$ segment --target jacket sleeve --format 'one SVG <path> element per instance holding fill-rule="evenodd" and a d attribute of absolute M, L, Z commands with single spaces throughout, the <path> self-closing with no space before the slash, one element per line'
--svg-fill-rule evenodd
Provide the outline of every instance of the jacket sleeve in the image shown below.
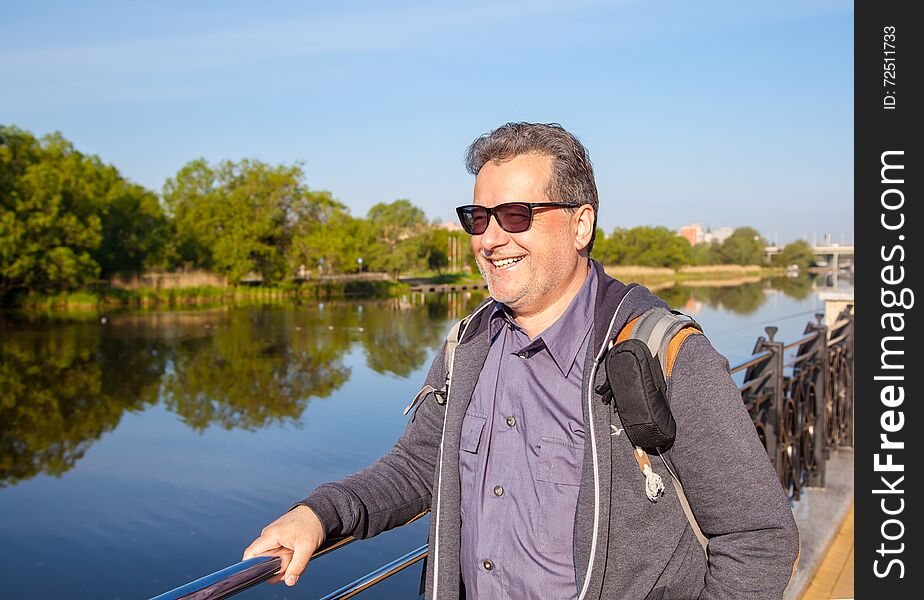
<path fill-rule="evenodd" d="M 444 420 L 445 406 L 437 403 L 431 393 L 422 399 L 414 411 L 403 435 L 390 451 L 371 465 L 337 482 L 321 485 L 299 504 L 306 505 L 316 513 L 328 536 L 354 535 L 359 538 L 371 537 L 381 532 L 404 524 L 429 509 Z M 440 389 L 445 380 L 444 348 L 439 351 L 430 368 L 425 384 Z"/>
<path fill-rule="evenodd" d="M 682 346 L 672 373 L 669 390 L 671 410 L 677 424 L 676 441 L 669 454 L 700 528 L 708 538 L 708 567 L 701 599 L 781 598 L 792 575 L 799 548 L 798 532 L 790 506 L 729 371 L 728 361 L 716 351 L 703 334 L 687 338 Z"/>

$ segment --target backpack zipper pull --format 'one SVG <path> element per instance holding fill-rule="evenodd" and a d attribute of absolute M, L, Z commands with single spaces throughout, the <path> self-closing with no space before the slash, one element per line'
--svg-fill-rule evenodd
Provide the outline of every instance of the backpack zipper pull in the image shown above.
<path fill-rule="evenodd" d="M 428 394 L 432 392 L 440 393 L 434 387 L 429 385 L 424 385 L 421 389 L 417 394 L 409 405 L 404 409 L 403 414 L 405 416 Z"/>
<path fill-rule="evenodd" d="M 645 485 L 646 497 L 652 502 L 657 502 L 664 492 L 664 484 L 662 478 L 658 474 L 653 471 L 650 460 L 646 452 L 641 447 L 635 447 L 634 455 L 641 471 L 645 477 Z"/>

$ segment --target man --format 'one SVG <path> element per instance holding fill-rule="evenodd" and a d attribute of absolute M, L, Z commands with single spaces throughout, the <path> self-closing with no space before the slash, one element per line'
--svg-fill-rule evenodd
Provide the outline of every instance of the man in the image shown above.
<path fill-rule="evenodd" d="M 283 548 L 283 579 L 292 586 L 323 539 L 333 535 L 372 536 L 431 509 L 427 590 L 429 598 L 780 598 L 788 582 L 798 553 L 798 536 L 790 508 L 730 375 L 727 362 L 702 335 L 688 337 L 679 350 L 667 394 L 678 432 L 673 448 L 653 463 L 655 471 L 670 464 L 683 485 L 696 522 L 710 542 L 704 554 L 671 485 L 657 502 L 645 495 L 645 484 L 618 416 L 596 391 L 605 374 L 599 366 L 608 344 L 629 320 L 664 303 L 643 287 L 622 285 L 590 259 L 599 201 L 586 148 L 559 125 L 511 123 L 477 139 L 468 150 L 467 167 L 475 175 L 474 204 L 457 209 L 492 297 L 469 319 L 455 353 L 447 399 L 431 392 L 417 406 L 404 435 L 389 453 L 369 467 L 336 483 L 322 485 L 299 505 L 267 527 L 245 552 L 245 558 Z M 446 381 L 445 352 L 439 352 L 425 382 L 439 391 Z"/>

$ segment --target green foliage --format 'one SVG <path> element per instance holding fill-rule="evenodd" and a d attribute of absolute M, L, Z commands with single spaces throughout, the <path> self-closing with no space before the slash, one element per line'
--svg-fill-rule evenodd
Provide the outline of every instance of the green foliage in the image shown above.
<path fill-rule="evenodd" d="M 40 139 L 19 129 L 3 126 L 0 130 L 0 298 L 18 290 L 51 295 L 67 294 L 102 278 L 154 269 L 206 269 L 225 275 L 233 285 L 251 277 L 270 285 L 362 270 L 391 273 L 396 279 L 402 273 L 478 271 L 468 236 L 429 224 L 423 211 L 406 199 L 377 203 L 364 218 L 356 218 L 328 192 L 308 189 L 301 165 L 270 165 L 257 160 L 226 161 L 213 165 L 202 159 L 190 161 L 165 183 L 161 200 L 153 193 L 122 178 L 116 169 L 102 163 L 98 157 L 83 155 L 57 133 Z M 685 239 L 664 227 L 617 228 L 610 237 L 598 230 L 594 257 L 605 264 L 676 268 L 688 264 L 760 264 L 763 244 L 754 228 L 739 228 L 725 243 L 691 248 Z M 798 243 L 789 246 L 777 260 L 804 265 L 809 257 Z"/>
<path fill-rule="evenodd" d="M 16 289 L 54 293 L 74 289 L 98 278 L 118 272 L 137 272 L 159 255 L 165 242 L 166 220 L 156 197 L 145 189 L 122 178 L 114 167 L 103 164 L 98 157 L 83 155 L 59 134 L 51 134 L 39 140 L 29 133 L 13 127 L 0 127 L 0 297 Z"/>
<path fill-rule="evenodd" d="M 86 283 L 99 275 L 100 267 L 90 254 L 100 246 L 102 225 L 92 203 L 97 163 L 80 155 L 59 136 L 49 136 L 40 142 L 30 134 L 14 128 L 1 128 L 0 136 L 0 211 L 0 294 L 19 287 L 45 291 L 60 291 Z"/>
<path fill-rule="evenodd" d="M 739 227 L 721 244 L 720 253 L 722 264 L 757 265 L 763 264 L 764 249 L 767 244 L 755 229 L 750 227 Z"/>
<path fill-rule="evenodd" d="M 594 255 L 602 263 L 612 265 L 632 265 L 677 268 L 691 262 L 692 250 L 688 241 L 665 227 L 640 226 L 628 230 L 617 228 L 612 235 L 602 238 L 598 236 L 595 246 Z"/>
<path fill-rule="evenodd" d="M 424 247 L 426 254 L 426 266 L 431 270 L 436 270 L 441 275 L 443 270 L 449 266 L 449 246 L 451 234 L 448 230 L 434 227 L 428 232 Z"/>
<path fill-rule="evenodd" d="M 390 203 L 377 203 L 367 212 L 368 241 L 365 249 L 368 256 L 366 260 L 370 270 L 392 273 L 396 278 L 402 272 L 417 268 L 426 263 L 429 257 L 428 236 L 428 226 L 424 212 L 404 198 Z"/>
<path fill-rule="evenodd" d="M 304 176 L 300 165 L 286 166 L 272 166 L 259 161 L 243 160 L 237 163 L 225 161 L 213 168 L 202 158 L 186 164 L 174 178 L 169 179 L 164 187 L 164 200 L 173 219 L 176 235 L 174 247 L 175 260 L 181 263 L 214 270 L 227 276 L 234 283 L 251 274 L 259 275 L 265 284 L 275 282 L 289 276 L 286 255 L 296 228 L 320 222 L 331 202 L 329 194 L 309 192 L 303 181 Z"/>
<path fill-rule="evenodd" d="M 693 246 L 691 264 L 696 265 L 708 265 L 723 264 L 723 259 L 721 252 L 721 244 L 714 241 L 712 242 L 702 242 Z"/>
<path fill-rule="evenodd" d="M 810 245 L 805 240 L 797 240 L 786 245 L 781 252 L 773 257 L 773 264 L 783 267 L 788 267 L 794 264 L 804 270 L 811 266 L 815 260 L 815 256 Z"/>
<path fill-rule="evenodd" d="M 126 184 L 116 193 L 100 199 L 99 208 L 102 225 L 102 236 L 101 243 L 94 253 L 94 257 L 102 267 L 102 276 L 107 277 L 119 273 L 140 273 L 146 269 L 162 267 L 165 261 L 165 252 L 171 232 L 169 223 L 156 195 L 137 184 Z"/>
<path fill-rule="evenodd" d="M 306 276 L 312 274 L 346 273 L 359 271 L 360 266 L 358 259 L 363 257 L 365 241 L 368 236 L 366 224 L 362 220 L 353 218 L 345 206 L 332 198 L 328 192 L 310 192 L 316 212 L 311 219 L 305 219 L 298 223 L 288 254 L 288 261 L 291 272 Z"/>

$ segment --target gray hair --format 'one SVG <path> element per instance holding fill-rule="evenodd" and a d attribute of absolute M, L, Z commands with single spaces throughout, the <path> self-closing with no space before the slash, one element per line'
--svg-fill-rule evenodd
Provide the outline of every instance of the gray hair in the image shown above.
<path fill-rule="evenodd" d="M 521 122 L 516 123 L 510 122 L 476 138 L 466 151 L 465 164 L 468 172 L 475 176 L 487 162 L 499 163 L 517 156 L 528 154 L 538 154 L 550 156 L 553 160 L 553 171 L 545 193 L 551 200 L 590 205 L 594 212 L 593 232 L 587 248 L 589 254 L 594 246 L 599 199 L 588 151 L 578 139 L 557 123 L 546 124 Z M 576 209 L 566 209 L 572 212 Z"/>

